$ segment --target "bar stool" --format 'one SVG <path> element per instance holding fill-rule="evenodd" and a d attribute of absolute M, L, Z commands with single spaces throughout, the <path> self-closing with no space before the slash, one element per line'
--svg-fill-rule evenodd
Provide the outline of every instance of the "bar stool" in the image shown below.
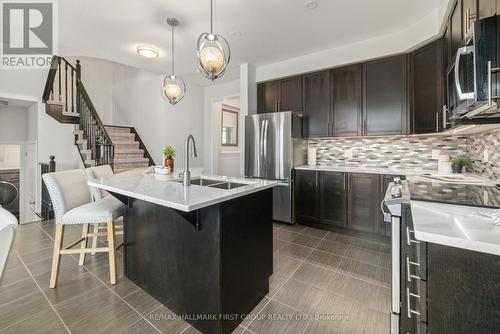
<path fill-rule="evenodd" d="M 100 165 L 102 166 L 90 167 L 85 169 L 85 173 L 88 181 L 93 180 L 100 178 L 115 175 L 110 165 Z M 120 202 L 110 195 L 107 191 L 90 186 L 90 190 L 94 201 L 97 201 L 109 197 L 113 198 L 118 204 Z M 99 224 L 94 224 L 93 231 L 92 248 L 97 248 L 98 236 L 105 236 L 107 232 L 99 232 L 100 229 L 105 229 L 106 227 Z M 115 235 L 123 235 L 123 228 L 117 227 L 115 229 Z M 123 244 L 123 241 L 116 248 L 117 251 Z"/>
<path fill-rule="evenodd" d="M 115 238 L 114 220 L 123 215 L 123 206 L 110 196 L 101 200 L 93 202 L 85 174 L 83 170 L 77 169 L 44 174 L 42 176 L 53 204 L 56 226 L 51 275 L 49 287 L 55 289 L 58 279 L 59 267 L 61 255 L 72 254 L 80 254 L 79 265 L 83 265 L 85 260 L 85 254 L 93 252 L 107 252 L 109 256 L 110 278 L 111 284 L 116 284 Z M 108 247 L 87 248 L 88 238 L 94 235 L 89 233 L 89 224 L 105 223 L 107 227 Z M 63 248 L 65 225 L 74 225 L 83 224 L 82 238 Z M 80 244 L 80 248 L 74 247 Z"/>

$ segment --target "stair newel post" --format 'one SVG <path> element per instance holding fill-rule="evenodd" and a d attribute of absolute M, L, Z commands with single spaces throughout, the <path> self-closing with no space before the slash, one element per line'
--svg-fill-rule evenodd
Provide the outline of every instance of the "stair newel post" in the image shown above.
<path fill-rule="evenodd" d="M 48 157 L 50 158 L 49 164 L 49 168 L 48 172 L 54 172 L 56 171 L 56 167 L 55 156 L 51 155 L 53 156 Z"/>

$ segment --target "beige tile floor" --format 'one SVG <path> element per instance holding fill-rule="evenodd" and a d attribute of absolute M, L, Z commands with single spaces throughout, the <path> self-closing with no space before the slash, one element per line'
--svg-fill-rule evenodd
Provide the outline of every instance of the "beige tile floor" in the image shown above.
<path fill-rule="evenodd" d="M 274 238 L 274 273 L 270 279 L 270 292 L 233 333 L 371 333 L 389 333 L 390 285 L 390 250 L 387 244 L 357 238 L 298 225 L 294 226 L 275 224 L 273 228 Z M 118 285 L 109 285 L 107 254 L 88 256 L 84 267 L 78 267 L 77 257 L 63 256 L 58 289 L 48 289 L 53 237 L 55 228 L 52 220 L 19 226 L 17 237 L 0 286 L 0 333 L 200 333 L 180 319 L 176 319 L 172 312 L 123 276 L 122 253 L 118 254 Z M 80 226 L 71 226 L 67 228 L 66 240 L 71 241 L 80 237 Z"/>

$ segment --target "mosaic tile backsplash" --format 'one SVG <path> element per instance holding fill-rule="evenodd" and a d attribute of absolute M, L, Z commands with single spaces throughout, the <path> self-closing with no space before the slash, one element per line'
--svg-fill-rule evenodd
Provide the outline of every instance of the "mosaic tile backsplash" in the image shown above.
<path fill-rule="evenodd" d="M 500 181 L 500 130 L 495 130 L 485 133 L 475 134 L 470 136 L 467 149 L 470 156 L 473 161 L 473 167 L 471 168 L 473 172 L 486 176 L 493 180 Z M 488 162 L 483 162 L 482 160 L 485 147 L 488 151 Z"/>
<path fill-rule="evenodd" d="M 468 136 L 392 136 L 390 137 L 379 137 L 339 138 L 317 139 L 309 140 L 309 146 L 317 149 L 317 161 L 318 165 L 327 165 L 331 166 L 335 165 L 352 166 L 372 168 L 376 167 L 395 168 L 408 168 L 420 170 L 437 170 L 438 166 L 438 159 L 432 159 L 432 150 L 440 150 L 440 154 L 457 155 L 467 153 L 468 141 Z M 352 149 L 352 158 L 345 156 L 346 150 Z"/>

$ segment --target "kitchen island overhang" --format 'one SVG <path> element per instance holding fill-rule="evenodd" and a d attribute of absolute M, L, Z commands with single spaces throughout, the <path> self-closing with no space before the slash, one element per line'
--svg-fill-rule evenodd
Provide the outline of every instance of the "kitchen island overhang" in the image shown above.
<path fill-rule="evenodd" d="M 210 202 L 206 206 L 200 201 L 204 186 L 193 185 L 184 189 L 183 185 L 174 181 L 159 180 L 151 176 L 129 173 L 129 175 L 118 174 L 112 177 L 91 181 L 89 185 L 104 189 L 122 201 L 126 206 L 124 221 L 124 246 L 125 275 L 136 284 L 202 333 L 231 333 L 252 309 L 256 306 L 269 290 L 269 276 L 273 273 L 272 250 L 272 189 L 277 183 L 272 181 L 257 180 L 233 190 L 208 191 L 206 198 Z M 165 205 L 165 200 L 171 201 L 174 197 L 180 199 L 176 209 Z M 215 193 L 221 193 L 222 200 L 214 199 Z M 190 205 L 195 208 L 191 210 L 179 210 Z M 129 180 L 120 188 L 116 183 Z M 158 193 L 170 193 L 158 199 Z M 176 189 L 183 194 L 171 194 Z M 156 201 L 147 200 L 156 195 Z"/>

